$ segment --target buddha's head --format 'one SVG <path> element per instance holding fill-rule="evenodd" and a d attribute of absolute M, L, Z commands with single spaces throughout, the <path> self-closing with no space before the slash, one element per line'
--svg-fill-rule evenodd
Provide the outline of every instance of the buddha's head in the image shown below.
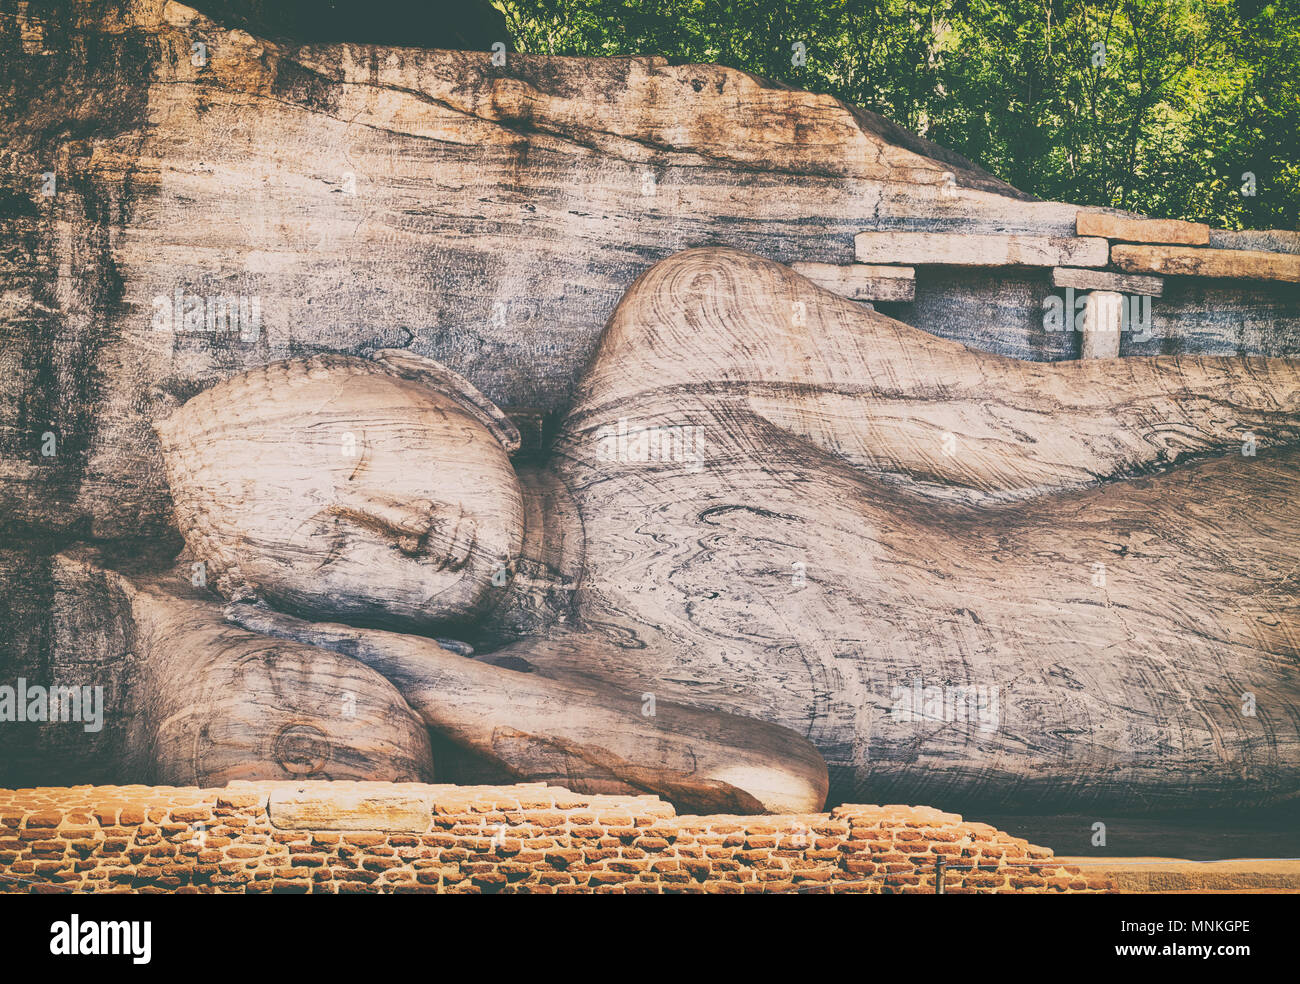
<path fill-rule="evenodd" d="M 312 619 L 421 631 L 468 620 L 481 613 L 512 576 L 523 538 L 523 501 L 508 454 L 518 447 L 518 433 L 472 386 L 435 362 L 400 355 L 383 364 L 337 355 L 275 363 L 224 381 L 197 396 L 157 425 L 180 528 L 200 570 L 226 597 L 260 597 L 275 607 Z"/>

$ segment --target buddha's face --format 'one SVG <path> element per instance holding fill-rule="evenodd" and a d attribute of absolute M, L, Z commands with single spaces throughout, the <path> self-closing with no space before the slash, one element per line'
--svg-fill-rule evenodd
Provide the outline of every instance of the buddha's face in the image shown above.
<path fill-rule="evenodd" d="M 471 618 L 482 611 L 510 580 L 523 538 L 523 506 L 517 479 L 501 443 L 452 396 L 390 374 L 361 361 L 331 358 L 272 366 L 232 379 L 200 395 L 160 426 L 179 520 L 196 558 L 213 564 L 224 592 L 252 589 L 274 606 L 309 618 L 421 631 Z"/>

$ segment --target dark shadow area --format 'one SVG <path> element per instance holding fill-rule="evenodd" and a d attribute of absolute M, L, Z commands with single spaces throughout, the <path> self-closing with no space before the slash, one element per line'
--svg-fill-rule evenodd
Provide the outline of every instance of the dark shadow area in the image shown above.
<path fill-rule="evenodd" d="M 481 0 L 458 2 L 431 0 L 415 5 L 406 0 L 193 0 L 191 5 L 216 21 L 274 40 L 309 43 L 343 42 L 461 50 L 489 50 L 497 41 L 512 47 L 503 14 Z"/>
<path fill-rule="evenodd" d="M 1023 816 L 996 814 L 969 815 L 965 819 L 989 823 L 1015 836 L 1052 848 L 1057 855 L 1111 860 L 1128 857 L 1161 857 L 1205 861 L 1234 858 L 1300 858 L 1300 804 L 1287 804 L 1282 806 L 1244 810 L 1184 810 L 1135 815 L 1109 815 L 1103 809 L 1087 815 Z M 1105 846 L 1093 846 L 1094 823 L 1105 823 Z"/>

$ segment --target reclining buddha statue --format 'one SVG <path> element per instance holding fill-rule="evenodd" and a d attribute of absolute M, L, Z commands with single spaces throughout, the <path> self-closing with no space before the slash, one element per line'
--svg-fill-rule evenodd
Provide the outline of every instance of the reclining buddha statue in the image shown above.
<path fill-rule="evenodd" d="M 363 738 L 322 712 L 310 722 L 322 767 L 307 754 L 300 774 L 385 778 L 398 751 L 411 779 L 440 772 L 406 708 L 436 735 L 510 775 L 594 791 L 646 791 L 701 812 L 807 811 L 846 799 L 1008 807 L 1256 805 L 1294 797 L 1300 772 L 1300 626 L 1297 616 L 1300 365 L 1281 359 L 1171 357 L 1027 364 L 940 339 L 819 288 L 787 267 L 727 248 L 681 252 L 642 274 L 615 310 L 544 462 L 511 461 L 520 441 L 512 421 L 455 372 L 411 353 L 385 350 L 368 359 L 329 355 L 269 365 L 220 382 L 157 423 L 187 556 L 226 601 L 224 616 L 188 640 L 217 672 L 277 646 L 395 687 Z M 237 675 L 225 673 L 221 707 L 249 707 L 240 775 L 278 774 L 266 737 L 297 726 L 280 703 L 240 691 Z M 199 718 L 174 715 L 156 724 L 154 776 L 193 781 Z M 152 688 L 169 694 L 195 673 L 192 652 L 160 668 Z"/>

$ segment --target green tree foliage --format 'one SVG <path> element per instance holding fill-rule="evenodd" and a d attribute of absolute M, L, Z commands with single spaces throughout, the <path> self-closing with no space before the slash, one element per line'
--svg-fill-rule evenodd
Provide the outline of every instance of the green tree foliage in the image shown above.
<path fill-rule="evenodd" d="M 681 62 L 718 62 L 865 106 L 978 162 L 990 172 L 1039 197 L 1129 209 L 1160 217 L 1197 218 L 1230 228 L 1300 227 L 1300 0 L 880 0 L 496 0 L 521 51 L 573 55 L 662 54 Z M 796 64 L 795 43 L 804 45 L 806 64 Z"/>

